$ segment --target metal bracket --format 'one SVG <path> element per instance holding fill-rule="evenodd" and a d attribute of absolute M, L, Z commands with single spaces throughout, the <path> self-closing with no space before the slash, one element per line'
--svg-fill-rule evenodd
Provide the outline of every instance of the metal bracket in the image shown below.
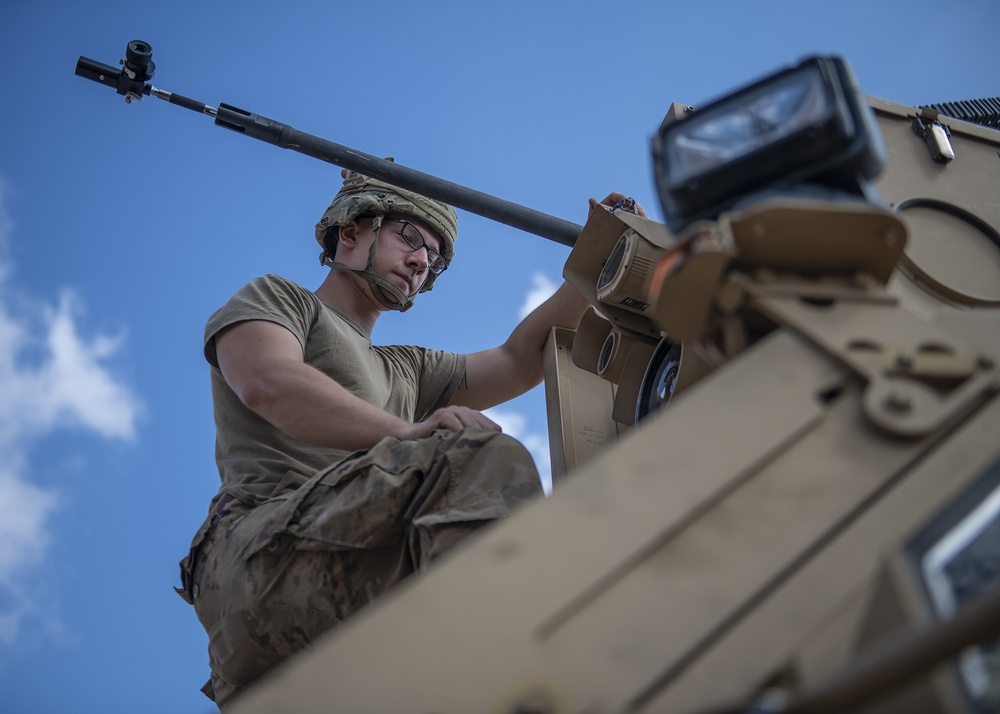
<path fill-rule="evenodd" d="M 961 331 L 949 331 L 947 312 L 928 322 L 903 309 L 895 298 L 878 287 L 841 285 L 821 299 L 821 284 L 792 280 L 762 284 L 747 280 L 744 287 L 753 306 L 768 317 L 798 332 L 868 381 L 863 400 L 865 413 L 874 424 L 889 432 L 904 437 L 922 437 L 959 419 L 1000 389 L 1000 355 L 988 347 L 970 343 Z M 983 331 L 1000 329 L 996 314 L 982 313 Z"/>
<path fill-rule="evenodd" d="M 937 163 L 945 164 L 955 159 L 955 153 L 950 141 L 950 128 L 933 119 L 923 119 L 919 117 L 914 117 L 911 124 L 914 132 L 924 138 L 930 152 L 931 158 Z"/>

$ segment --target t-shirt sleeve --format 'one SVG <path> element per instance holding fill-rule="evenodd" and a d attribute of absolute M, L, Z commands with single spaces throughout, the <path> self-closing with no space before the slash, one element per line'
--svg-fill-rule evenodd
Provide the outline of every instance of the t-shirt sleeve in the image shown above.
<path fill-rule="evenodd" d="M 415 400 L 412 418 L 415 422 L 427 417 L 431 412 L 448 404 L 465 375 L 466 355 L 414 346 L 387 346 L 378 348 L 394 367 L 402 382 L 413 385 Z"/>
<path fill-rule="evenodd" d="M 301 345 L 305 345 L 310 330 L 315 322 L 318 311 L 317 300 L 314 295 L 294 283 L 274 275 L 267 275 L 250 282 L 235 293 L 226 304 L 212 315 L 206 323 L 204 339 L 204 352 L 206 360 L 214 367 L 218 367 L 215 339 L 220 330 L 236 323 L 251 320 L 262 320 L 276 323 L 288 329 L 298 340 Z"/>
<path fill-rule="evenodd" d="M 424 371 L 421 377 L 417 405 L 417 419 L 422 420 L 436 409 L 447 406 L 465 376 L 466 355 L 435 350 L 423 350 Z"/>

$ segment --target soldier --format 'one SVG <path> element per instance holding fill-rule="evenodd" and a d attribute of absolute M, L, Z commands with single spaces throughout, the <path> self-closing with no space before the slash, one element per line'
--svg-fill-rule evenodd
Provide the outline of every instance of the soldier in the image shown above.
<path fill-rule="evenodd" d="M 314 293 L 273 274 L 251 281 L 207 321 L 204 351 L 210 365 L 217 436 L 216 457 L 222 484 L 181 568 L 181 596 L 194 607 L 209 636 L 210 680 L 202 690 L 222 708 L 260 676 L 410 574 L 421 569 L 477 527 L 508 514 L 516 505 L 541 493 L 538 475 L 528 451 L 480 412 L 523 393 L 541 381 L 543 347 L 552 325 L 575 327 L 588 302 L 567 284 L 522 321 L 500 347 L 466 355 L 413 347 L 372 345 L 370 335 L 382 311 L 410 309 L 415 294 L 429 290 L 453 258 L 458 219 L 452 207 L 345 169 L 345 183 L 315 228 L 323 263 L 332 269 Z M 614 193 L 603 201 L 607 206 L 626 197 Z"/>

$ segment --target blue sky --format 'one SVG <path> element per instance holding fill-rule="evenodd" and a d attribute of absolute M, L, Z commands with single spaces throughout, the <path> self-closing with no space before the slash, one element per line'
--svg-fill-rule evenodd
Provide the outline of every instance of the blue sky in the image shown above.
<path fill-rule="evenodd" d="M 207 317 L 247 280 L 272 271 L 314 288 L 323 280 L 311 229 L 340 183 L 336 167 L 216 128 L 209 118 L 153 99 L 128 106 L 113 91 L 73 75 L 78 55 L 115 65 L 130 39 L 150 41 L 158 68 L 152 84 L 214 105 L 227 102 L 346 145 L 582 224 L 588 199 L 617 190 L 632 194 L 656 217 L 648 142 L 672 100 L 697 105 L 812 53 L 841 53 L 851 62 L 866 93 L 909 105 L 999 95 L 998 0 L 785 1 L 448 3 L 440 2 L 53 2 L 5 3 L 0 11 L 0 561 L 0 711 L 19 714 L 81 711 L 208 712 L 214 709 L 198 690 L 208 675 L 204 634 L 188 606 L 172 592 L 180 560 L 218 484 L 207 368 L 201 355 L 202 328 Z M 406 315 L 386 315 L 373 339 L 469 352 L 495 345 L 514 327 L 523 309 L 559 282 L 567 248 L 461 212 L 460 236 L 452 269 Z M 494 413 L 547 467 L 544 398 L 539 388 Z"/>

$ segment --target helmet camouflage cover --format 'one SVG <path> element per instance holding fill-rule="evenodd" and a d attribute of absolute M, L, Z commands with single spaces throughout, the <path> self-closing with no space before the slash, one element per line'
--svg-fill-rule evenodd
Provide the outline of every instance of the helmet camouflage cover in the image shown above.
<path fill-rule="evenodd" d="M 455 254 L 455 242 L 457 238 L 457 216 L 454 207 L 345 168 L 342 172 L 344 183 L 315 227 L 316 240 L 323 250 L 320 256 L 321 263 L 342 269 L 350 269 L 333 261 L 336 243 L 336 228 L 364 214 L 375 214 L 373 225 L 376 231 L 380 229 L 383 216 L 390 213 L 415 217 L 429 226 L 440 240 L 439 252 L 449 263 Z M 375 249 L 374 243 L 365 271 L 355 271 L 372 283 L 373 291 L 386 306 L 392 309 L 407 310 L 413 302 L 392 284 L 371 272 Z M 436 276 L 429 272 L 420 292 L 431 291 Z M 387 301 L 376 286 L 388 291 L 396 301 Z"/>

